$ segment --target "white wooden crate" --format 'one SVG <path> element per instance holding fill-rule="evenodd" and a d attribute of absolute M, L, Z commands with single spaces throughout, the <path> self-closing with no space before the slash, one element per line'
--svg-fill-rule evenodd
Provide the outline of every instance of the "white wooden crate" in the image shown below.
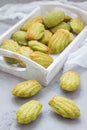
<path fill-rule="evenodd" d="M 0 48 L 0 68 L 1 70 L 25 79 L 34 79 L 38 80 L 41 84 L 46 85 L 50 84 L 49 83 L 59 71 L 60 71 L 64 64 L 70 52 L 71 53 L 75 47 L 76 49 L 77 47 L 87 36 L 87 27 L 85 26 L 84 30 L 77 36 L 76 37 L 72 42 L 63 52 L 58 55 L 53 55 L 54 61 L 50 66 L 46 69 L 40 65 L 36 63 L 30 59 L 27 58 L 21 55 L 14 52 L 13 52 L 6 50 Z M 10 37 L 15 31 L 19 30 L 22 25 L 29 19 L 36 16 L 43 15 L 44 15 L 53 10 L 62 10 L 67 14 L 72 16 L 73 17 L 77 17 L 77 16 L 81 18 L 85 24 L 86 26 L 87 24 L 87 12 L 75 7 L 63 4 L 61 4 L 54 2 L 46 2 L 46 4 L 44 3 L 39 6 L 32 11 L 27 17 L 23 19 L 15 25 L 9 30 L 0 37 L 0 43 L 1 45 L 3 41 L 10 38 Z M 17 67 L 8 64 L 3 60 L 3 56 L 11 57 L 16 58 L 18 58 L 22 60 L 26 63 L 26 68 L 22 68 L 15 66 Z"/>

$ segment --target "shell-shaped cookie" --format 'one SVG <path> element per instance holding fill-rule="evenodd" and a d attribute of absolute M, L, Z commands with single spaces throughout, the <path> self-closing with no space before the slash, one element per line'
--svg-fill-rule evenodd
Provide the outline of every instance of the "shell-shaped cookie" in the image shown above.
<path fill-rule="evenodd" d="M 35 100 L 32 100 L 24 104 L 17 110 L 16 115 L 16 119 L 18 123 L 23 124 L 27 124 L 37 119 L 37 118 L 41 112 L 42 110 L 42 105 L 39 101 Z"/>
<path fill-rule="evenodd" d="M 53 27 L 57 25 L 63 21 L 64 19 L 65 14 L 64 13 L 63 11 L 53 11 L 47 14 L 47 15 L 43 17 L 45 26 L 49 28 Z"/>
<path fill-rule="evenodd" d="M 78 73 L 73 71 L 68 71 L 64 73 L 63 73 L 61 77 L 60 78 L 60 85 L 63 90 L 70 91 L 74 91 L 80 87 L 80 77 Z"/>
<path fill-rule="evenodd" d="M 16 52 L 19 47 L 18 43 L 13 40 L 8 39 L 8 40 L 3 41 L 2 46 L 1 44 L 1 48 L 15 52 Z"/>
<path fill-rule="evenodd" d="M 26 65 L 23 61 L 19 60 L 18 59 L 18 63 L 20 67 L 25 68 L 26 68 Z"/>
<path fill-rule="evenodd" d="M 17 64 L 18 62 L 18 60 L 14 58 L 4 57 L 4 59 L 7 63 L 12 64 Z"/>
<path fill-rule="evenodd" d="M 64 16 L 64 21 L 67 22 L 68 22 L 73 18 L 71 16 L 67 15 Z"/>
<path fill-rule="evenodd" d="M 17 53 L 18 53 L 28 58 L 29 58 L 30 54 L 34 51 L 32 49 L 26 46 L 20 46 L 18 50 L 17 49 Z M 19 65 L 22 67 L 26 67 L 26 65 L 23 61 L 19 60 L 18 61 Z"/>
<path fill-rule="evenodd" d="M 17 53 L 18 53 L 24 56 L 29 58 L 30 54 L 34 51 L 32 49 L 26 46 L 20 46 L 18 50 L 17 49 Z"/>
<path fill-rule="evenodd" d="M 69 44 L 71 39 L 70 34 L 71 33 L 67 30 L 63 29 L 60 29 L 55 32 L 57 33 L 54 33 L 54 34 L 51 38 L 48 45 L 52 52 L 53 53 L 59 53 L 63 51 L 68 45 Z"/>
<path fill-rule="evenodd" d="M 49 102 L 48 104 L 50 105 L 54 112 L 55 112 L 59 115 L 65 118 L 67 118 L 74 119 L 79 117 L 80 115 L 80 110 L 76 104 L 76 103 L 69 99 L 62 97 L 58 96 L 54 96 Z"/>
<path fill-rule="evenodd" d="M 3 41 L 3 44 L 2 42 L 1 48 L 15 52 L 16 52 L 19 47 L 18 43 L 13 40 L 8 39 L 8 40 Z M 10 64 L 14 64 L 18 63 L 18 60 L 13 58 L 5 57 L 4 56 L 5 61 Z"/>
<path fill-rule="evenodd" d="M 32 60 L 46 68 L 53 62 L 53 58 L 49 55 L 38 51 L 33 52 L 30 56 L 31 60 Z"/>
<path fill-rule="evenodd" d="M 40 40 L 41 43 L 48 45 L 49 41 L 52 36 L 52 34 L 49 30 L 45 30 L 44 35 Z"/>
<path fill-rule="evenodd" d="M 26 34 L 26 32 L 22 31 L 20 31 L 20 30 L 12 34 L 12 39 L 16 41 L 21 45 L 27 45 Z"/>
<path fill-rule="evenodd" d="M 21 26 L 21 30 L 27 31 L 30 26 L 34 23 L 39 22 L 39 23 L 43 23 L 43 21 L 42 17 L 37 17 L 30 19 L 24 23 L 22 27 Z"/>
<path fill-rule="evenodd" d="M 34 40 L 32 40 L 28 42 L 29 47 L 33 50 L 42 52 L 46 53 L 50 52 L 50 51 L 49 47 L 43 44 L 38 41 Z"/>
<path fill-rule="evenodd" d="M 34 80 L 27 80 L 29 81 L 25 81 L 18 84 L 13 88 L 12 93 L 14 96 L 28 98 L 26 97 L 30 97 L 34 95 L 40 91 L 42 87 L 40 83 L 38 81 Z"/>
<path fill-rule="evenodd" d="M 82 20 L 78 18 L 74 18 L 72 19 L 71 19 L 70 23 L 71 29 L 72 29 L 74 33 L 78 34 L 83 30 L 85 26 Z"/>
<path fill-rule="evenodd" d="M 28 29 L 26 34 L 26 38 L 29 40 L 38 40 L 42 38 L 44 34 L 45 29 L 43 24 L 36 22 L 37 23 L 33 23 Z"/>
<path fill-rule="evenodd" d="M 74 40 L 75 36 L 73 33 L 69 33 L 70 37 L 69 43 L 70 42 L 72 42 Z"/>
<path fill-rule="evenodd" d="M 70 25 L 68 23 L 62 22 L 61 23 L 54 27 L 49 30 L 53 33 L 54 33 L 59 29 L 65 29 L 69 31 L 70 31 Z"/>

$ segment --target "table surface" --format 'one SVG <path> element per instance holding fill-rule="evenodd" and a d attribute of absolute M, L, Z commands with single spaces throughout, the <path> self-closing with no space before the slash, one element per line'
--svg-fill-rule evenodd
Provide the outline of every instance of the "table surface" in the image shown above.
<path fill-rule="evenodd" d="M 80 71 L 79 73 L 81 77 L 81 85 L 79 89 L 77 91 L 68 93 L 61 90 L 59 84 L 59 78 L 61 74 L 61 72 L 58 74 L 57 75 L 48 86 L 44 87 L 43 88 L 38 94 L 31 98 L 25 99 L 18 98 L 14 97 L 11 93 L 11 91 L 15 85 L 24 80 L 11 75 L 0 71 L 0 130 L 54 130 L 52 129 L 59 130 L 80 130 L 78 129 L 83 130 L 87 129 L 87 101 L 86 103 L 87 95 L 87 87 L 86 83 L 87 75 L 87 71 L 83 72 Z M 81 114 L 80 118 L 74 120 L 66 119 L 63 118 L 54 113 L 48 105 L 48 101 L 55 95 L 57 95 L 61 96 L 66 97 L 76 102 L 80 108 Z M 36 121 L 33 122 L 27 125 L 21 125 L 16 122 L 15 117 L 15 113 L 18 108 L 24 103 L 30 100 L 33 99 L 40 101 L 43 105 L 43 109 L 41 114 Z"/>
<path fill-rule="evenodd" d="M 77 91 L 68 93 L 61 90 L 59 84 L 59 77 L 61 76 L 62 72 L 62 71 L 54 78 L 48 86 L 44 87 L 43 88 L 38 94 L 31 98 L 25 99 L 18 98 L 14 97 L 11 93 L 11 91 L 16 84 L 25 80 L 19 78 L 4 72 L 0 71 L 0 130 L 55 130 L 66 130 L 83 130 L 87 129 L 87 109 L 86 111 L 87 105 L 86 101 L 87 97 L 87 87 L 86 83 L 87 77 L 87 70 L 84 71 L 78 70 L 81 77 L 81 83 L 80 87 Z M 66 97 L 70 99 L 71 99 L 77 103 L 81 111 L 81 115 L 80 118 L 74 120 L 66 119 L 63 118 L 54 113 L 48 105 L 48 101 L 55 95 L 57 95 Z M 43 109 L 41 114 L 36 121 L 33 122 L 27 125 L 21 125 L 16 122 L 15 117 L 15 113 L 18 108 L 24 103 L 32 99 L 35 99 L 41 101 L 43 105 Z M 13 2 L 14 3 L 21 2 L 21 0 L 17 0 L 13 1 L 12 0 L 8 0 L 8 2 Z M 7 3 L 7 1 L 0 0 L 0 5 Z M 26 2 L 29 0 L 25 0 Z"/>

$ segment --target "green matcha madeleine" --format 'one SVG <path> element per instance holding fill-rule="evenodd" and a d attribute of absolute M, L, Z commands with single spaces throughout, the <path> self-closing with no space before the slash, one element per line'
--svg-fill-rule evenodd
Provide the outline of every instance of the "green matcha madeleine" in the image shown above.
<path fill-rule="evenodd" d="M 49 41 L 52 36 L 52 34 L 49 30 L 45 30 L 44 33 L 43 37 L 40 39 L 40 42 L 46 45 L 48 45 Z"/>
<path fill-rule="evenodd" d="M 68 30 L 62 29 L 58 29 L 60 30 L 57 30 L 51 38 L 48 45 L 51 50 L 53 54 L 57 54 L 62 52 L 70 43 L 71 39 L 72 40 L 71 34 Z"/>
<path fill-rule="evenodd" d="M 1 46 L 1 48 L 15 52 L 16 52 L 19 47 L 18 43 L 16 41 L 9 39 L 4 41 L 3 42 Z"/>
<path fill-rule="evenodd" d="M 18 53 L 24 56 L 29 58 L 30 55 L 33 51 L 30 47 L 26 46 L 19 46 L 21 47 L 17 50 L 17 54 Z"/>
<path fill-rule="evenodd" d="M 44 52 L 45 53 L 49 53 L 50 51 L 49 47 L 43 44 L 38 41 L 34 40 L 32 40 L 28 42 L 28 45 L 32 50 L 37 51 Z"/>
<path fill-rule="evenodd" d="M 63 21 L 64 19 L 65 14 L 64 13 L 63 11 L 53 11 L 47 14 L 47 15 L 43 17 L 45 26 L 49 28 L 53 27 L 57 25 Z"/>
<path fill-rule="evenodd" d="M 70 31 L 70 25 L 68 23 L 62 22 L 61 23 L 54 27 L 49 30 L 53 33 L 54 33 L 59 29 L 65 29 L 69 31 Z"/>
<path fill-rule="evenodd" d="M 12 64 L 17 64 L 18 62 L 19 61 L 13 58 L 5 57 L 4 58 L 4 59 L 7 63 Z"/>
<path fill-rule="evenodd" d="M 21 47 L 17 50 L 17 54 L 18 53 L 28 58 L 30 57 L 30 54 L 34 51 L 32 49 L 26 46 L 19 46 Z M 18 61 L 19 65 L 22 67 L 26 67 L 26 65 L 23 61 L 19 60 Z"/>
<path fill-rule="evenodd" d="M 75 119 L 80 117 L 80 110 L 78 106 L 77 107 L 76 103 L 69 99 L 64 97 L 58 96 L 54 96 L 48 103 L 54 112 L 56 113 L 64 118 L 66 118 Z"/>
<path fill-rule="evenodd" d="M 71 16 L 67 15 L 65 15 L 64 18 L 64 22 L 68 22 L 73 18 Z"/>
<path fill-rule="evenodd" d="M 29 40 L 38 40 L 42 38 L 44 34 L 45 29 L 43 24 L 38 22 L 34 23 L 28 28 L 26 35 L 26 39 Z"/>
<path fill-rule="evenodd" d="M 43 23 L 43 20 L 41 16 L 37 16 L 39 17 L 32 18 L 26 21 L 21 28 L 21 30 L 26 31 L 27 31 L 30 26 L 34 23 L 39 22 L 39 23 Z"/>
<path fill-rule="evenodd" d="M 39 101 L 35 100 L 31 100 L 27 102 L 20 107 L 16 112 L 16 121 L 21 124 L 27 124 L 37 119 L 40 114 L 42 110 L 42 105 Z"/>
<path fill-rule="evenodd" d="M 68 91 L 73 91 L 77 90 L 80 86 L 80 75 L 76 72 L 72 71 L 68 71 L 64 73 L 63 72 L 62 77 L 61 75 L 59 82 L 60 80 L 60 86 L 63 90 Z"/>
<path fill-rule="evenodd" d="M 74 40 L 75 36 L 73 33 L 69 33 L 70 37 L 69 42 L 72 42 Z"/>
<path fill-rule="evenodd" d="M 31 52 L 30 59 L 39 64 L 46 68 L 50 65 L 51 65 L 52 61 L 53 63 L 53 58 L 49 55 L 39 51 L 34 51 L 32 54 Z"/>
<path fill-rule="evenodd" d="M 13 88 L 12 93 L 14 96 L 18 97 L 27 98 L 33 96 L 39 92 L 42 88 L 41 84 L 37 81 L 35 80 L 29 80 L 22 82 L 18 84 Z"/>
<path fill-rule="evenodd" d="M 85 26 L 82 20 L 78 18 L 73 18 L 72 20 L 71 18 L 70 24 L 71 28 L 74 33 L 78 34 L 83 30 Z"/>
<path fill-rule="evenodd" d="M 13 40 L 9 39 L 4 41 L 3 42 L 1 46 L 1 48 L 11 51 L 16 52 L 19 48 L 19 47 L 18 43 Z M 5 57 L 4 56 L 5 61 L 11 64 L 15 64 L 18 63 L 18 60 L 13 58 Z"/>
<path fill-rule="evenodd" d="M 12 34 L 12 39 L 16 41 L 21 45 L 27 45 L 26 34 L 26 32 L 20 30 Z"/>

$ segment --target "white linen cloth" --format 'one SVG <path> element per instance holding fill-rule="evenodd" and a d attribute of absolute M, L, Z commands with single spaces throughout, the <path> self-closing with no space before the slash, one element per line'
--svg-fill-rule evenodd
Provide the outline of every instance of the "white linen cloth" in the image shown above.
<path fill-rule="evenodd" d="M 85 39 L 82 46 L 81 46 L 75 51 L 70 54 L 64 66 L 64 71 L 72 70 L 72 68 L 74 68 L 78 66 L 78 68 L 82 68 L 81 67 L 85 69 L 87 69 L 87 39 Z"/>

